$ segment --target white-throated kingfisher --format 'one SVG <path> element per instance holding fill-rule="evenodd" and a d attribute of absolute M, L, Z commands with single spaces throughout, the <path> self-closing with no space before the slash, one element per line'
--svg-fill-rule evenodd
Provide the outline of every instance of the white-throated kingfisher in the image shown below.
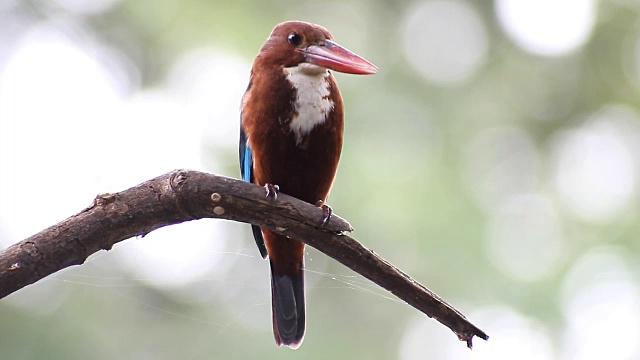
<path fill-rule="evenodd" d="M 249 84 L 242 102 L 239 156 L 243 180 L 264 186 L 268 197 L 270 193 L 276 198 L 279 191 L 312 204 L 324 204 L 331 188 L 336 172 L 343 142 L 343 102 L 331 70 L 355 74 L 373 74 L 378 71 L 376 66 L 332 41 L 332 35 L 322 26 L 298 21 L 288 21 L 276 26 L 256 57 L 251 71 Z M 271 272 L 273 329 L 276 343 L 296 349 L 302 343 L 305 332 L 305 311 L 303 269 L 304 243 L 253 225 L 253 235 L 263 258 L 269 257 Z M 330 215 L 330 209 L 324 205 L 326 221 Z"/>

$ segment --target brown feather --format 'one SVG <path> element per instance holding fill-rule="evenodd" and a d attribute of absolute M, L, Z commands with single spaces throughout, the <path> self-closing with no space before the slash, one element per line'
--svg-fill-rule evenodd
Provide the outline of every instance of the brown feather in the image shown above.
<path fill-rule="evenodd" d="M 284 68 L 296 66 L 304 61 L 304 56 L 287 44 L 287 36 L 294 30 L 303 35 L 306 42 L 318 43 L 332 37 L 326 29 L 316 25 L 298 22 L 286 22 L 276 27 L 256 58 L 251 73 L 250 85 L 243 98 L 241 126 L 246 134 L 253 156 L 253 182 L 259 185 L 271 184 L 278 185 L 281 192 L 313 204 L 320 200 L 325 202 L 335 177 L 343 142 L 343 102 L 335 80 L 330 73 L 324 78 L 328 83 L 328 99 L 334 104 L 324 120 L 299 139 L 289 125 L 298 114 L 295 109 L 297 90 L 288 79 Z M 304 243 L 272 232 L 266 228 L 262 228 L 272 271 L 272 290 L 274 333 L 277 343 L 296 348 L 303 340 L 305 326 L 303 276 Z M 296 314 L 294 318 L 286 317 L 290 311 Z"/>

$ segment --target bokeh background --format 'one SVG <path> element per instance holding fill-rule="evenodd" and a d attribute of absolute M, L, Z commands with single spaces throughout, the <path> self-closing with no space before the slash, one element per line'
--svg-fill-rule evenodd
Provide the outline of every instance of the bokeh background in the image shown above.
<path fill-rule="evenodd" d="M 165 228 L 92 256 L 84 265 L 61 271 L 0 301 L 0 358 L 5 359 L 550 359 L 640 359 L 640 214 L 639 209 L 640 125 L 640 2 L 633 0 L 493 0 L 335 1 L 165 0 L 1 0 L 0 5 L 0 245 L 4 248 L 89 206 L 96 193 L 119 191 L 176 168 L 190 168 L 236 177 L 239 106 L 253 58 L 275 24 L 291 18 L 319 23 L 333 31 L 336 41 L 377 64 L 381 70 L 376 76 L 336 75 L 346 103 L 346 141 L 330 205 L 356 227 L 355 237 L 452 303 L 492 337 L 488 343 L 477 339 L 471 352 L 450 331 L 315 250 L 307 253 L 308 330 L 304 345 L 297 351 L 274 347 L 271 330 L 268 264 L 259 257 L 247 225 L 208 219 Z"/>

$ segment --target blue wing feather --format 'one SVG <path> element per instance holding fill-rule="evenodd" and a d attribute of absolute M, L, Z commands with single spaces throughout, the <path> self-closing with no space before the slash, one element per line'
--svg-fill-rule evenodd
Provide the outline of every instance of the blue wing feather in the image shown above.
<path fill-rule="evenodd" d="M 240 134 L 239 155 L 241 175 L 243 180 L 248 182 L 253 183 L 253 161 L 251 148 L 248 143 L 246 133 L 241 125 L 240 130 Z M 251 225 L 253 235 L 261 255 L 265 259 L 267 256 L 267 251 L 264 239 L 260 227 L 255 225 Z"/>
<path fill-rule="evenodd" d="M 241 174 L 244 181 L 249 182 L 253 182 L 252 164 L 253 162 L 251 149 L 247 142 L 246 132 L 241 128 L 240 131 L 240 141 L 239 154 Z"/>

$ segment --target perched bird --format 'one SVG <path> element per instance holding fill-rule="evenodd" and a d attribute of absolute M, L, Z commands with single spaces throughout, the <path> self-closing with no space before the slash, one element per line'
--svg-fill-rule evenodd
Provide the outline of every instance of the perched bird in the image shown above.
<path fill-rule="evenodd" d="M 373 74 L 378 71 L 376 66 L 332 41 L 331 33 L 319 25 L 297 21 L 287 21 L 276 26 L 256 57 L 250 75 L 250 80 L 242 101 L 239 156 L 243 180 L 264 186 L 267 194 L 276 197 L 279 191 L 313 204 L 322 205 L 325 210 L 325 222 L 330 215 L 330 209 L 324 205 L 335 176 L 343 142 L 343 101 L 334 78 L 329 70 L 355 74 Z M 303 269 L 304 243 L 253 225 L 253 235 L 263 258 L 269 257 L 271 272 L 273 329 L 276 343 L 295 349 L 302 343 L 305 331 L 305 313 Z"/>

